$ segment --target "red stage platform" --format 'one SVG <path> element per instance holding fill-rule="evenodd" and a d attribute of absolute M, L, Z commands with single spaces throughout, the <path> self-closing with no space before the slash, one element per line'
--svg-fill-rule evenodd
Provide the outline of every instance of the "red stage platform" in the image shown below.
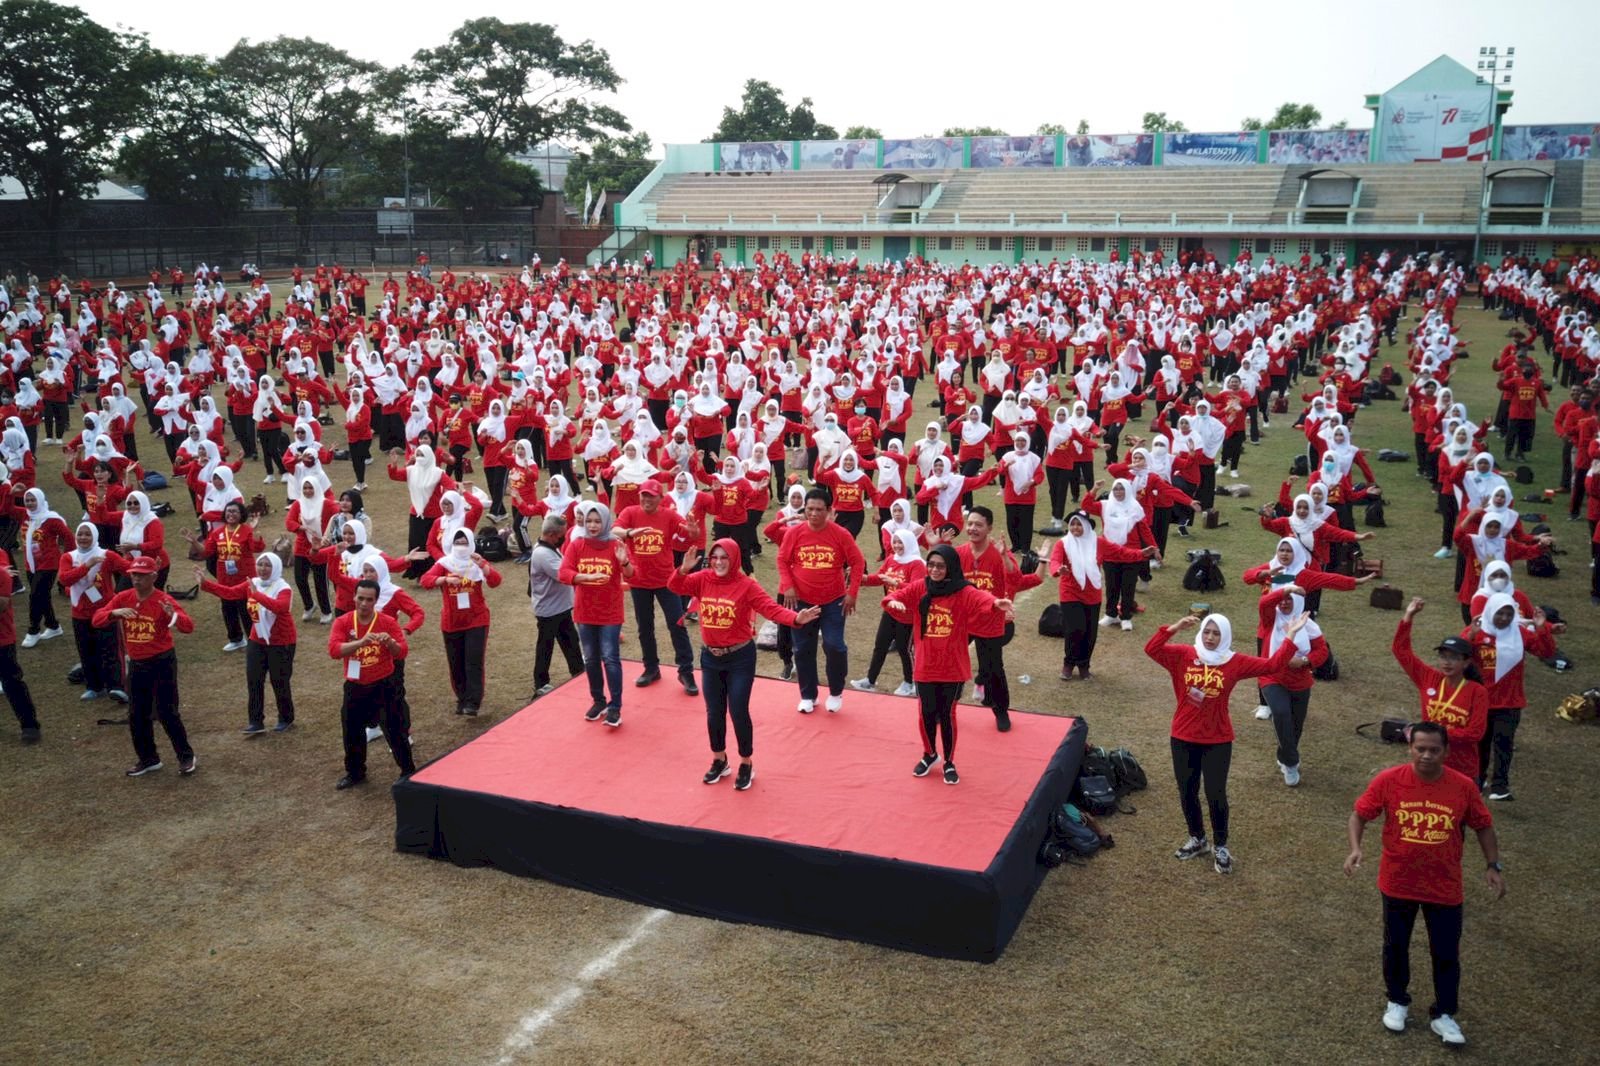
<path fill-rule="evenodd" d="M 582 719 L 590 701 L 585 680 L 575 679 L 397 785 L 397 847 L 467 864 L 486 864 L 691 913 L 845 936 L 940 955 L 982 959 L 997 958 L 1043 874 L 1035 859 L 1050 809 L 1067 798 L 1081 758 L 1084 729 L 1077 719 L 1012 712 L 1013 730 L 1000 735 L 987 708 L 964 706 L 958 709 L 960 785 L 946 786 L 937 771 L 918 780 L 910 772 L 921 753 L 916 700 L 848 691 L 842 712 L 798 715 L 796 685 L 758 677 L 751 702 L 755 728 L 755 780 L 750 791 L 735 792 L 731 776 L 710 787 L 700 781 L 710 760 L 703 701 L 684 694 L 671 675 L 647 690 L 631 686 L 640 664 L 627 662 L 622 727 Z"/>

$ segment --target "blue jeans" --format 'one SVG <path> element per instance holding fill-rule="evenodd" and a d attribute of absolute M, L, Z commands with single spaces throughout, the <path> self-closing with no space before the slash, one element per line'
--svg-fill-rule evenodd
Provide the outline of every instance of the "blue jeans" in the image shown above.
<path fill-rule="evenodd" d="M 646 669 L 659 668 L 659 662 L 655 624 L 655 605 L 659 603 L 674 653 L 675 664 L 679 671 L 692 670 L 694 665 L 693 650 L 688 632 L 681 623 L 684 612 L 682 597 L 667 588 L 649 589 L 635 587 L 630 589 L 641 658 Z"/>
<path fill-rule="evenodd" d="M 739 756 L 748 759 L 753 755 L 753 727 L 750 715 L 750 698 L 755 677 L 756 649 L 753 642 L 742 649 L 724 656 L 716 656 L 703 647 L 701 654 L 701 688 L 706 708 L 709 741 L 713 752 L 726 752 L 727 720 L 732 718 Z"/>
<path fill-rule="evenodd" d="M 823 647 L 829 695 L 842 695 L 847 678 L 848 658 L 845 640 L 843 602 L 841 598 L 821 606 L 821 616 L 809 625 L 793 628 L 793 647 L 801 698 L 814 701 L 818 695 L 819 682 L 816 660 L 816 649 L 819 631 Z M 812 605 L 803 601 L 797 601 L 796 611 L 804 610 Z"/>
<path fill-rule="evenodd" d="M 605 701 L 608 710 L 620 710 L 622 701 L 622 672 L 620 656 L 620 624 L 607 625 L 579 624 L 577 628 L 592 700 L 597 703 Z M 611 694 L 610 700 L 606 701 L 607 686 Z"/>

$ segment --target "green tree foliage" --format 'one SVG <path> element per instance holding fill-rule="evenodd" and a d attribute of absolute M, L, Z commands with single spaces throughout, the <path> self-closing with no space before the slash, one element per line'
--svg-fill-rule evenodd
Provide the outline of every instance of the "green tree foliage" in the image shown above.
<path fill-rule="evenodd" d="M 143 185 L 148 199 L 158 203 L 196 206 L 218 219 L 226 219 L 243 206 L 248 182 L 246 172 L 254 160 L 227 132 L 229 120 L 239 120 L 236 103 L 227 90 L 214 63 L 201 56 L 158 55 L 156 69 L 148 84 L 151 90 L 134 133 L 121 145 L 116 164 L 119 172 Z"/>
<path fill-rule="evenodd" d="M 1276 112 L 1268 119 L 1248 118 L 1242 120 L 1240 128 L 1247 131 L 1305 129 L 1313 129 L 1322 119 L 1321 111 L 1311 104 L 1297 104 L 1293 102 L 1287 102 L 1280 105 Z"/>
<path fill-rule="evenodd" d="M 552 25 L 537 23 L 507 23 L 491 16 L 465 21 L 441 47 L 416 52 L 405 90 L 407 108 L 416 116 L 409 129 L 416 146 L 413 182 L 422 174 L 450 205 L 464 209 L 488 209 L 512 203 L 538 202 L 537 173 L 511 160 L 511 154 L 552 139 L 600 140 L 630 130 L 629 122 L 616 109 L 591 99 L 596 94 L 614 92 L 623 82 L 612 67 L 609 55 L 591 41 L 566 42 Z"/>
<path fill-rule="evenodd" d="M 131 126 L 148 98 L 147 80 L 154 59 L 145 37 L 125 30 L 114 32 L 93 22 L 82 11 L 41 0 L 7 0 L 0 4 L 0 162 L 0 170 L 18 180 L 30 201 L 37 205 L 50 238 L 49 256 L 54 261 L 63 213 L 68 204 L 87 195 L 108 165 L 115 137 Z"/>
<path fill-rule="evenodd" d="M 765 80 L 749 79 L 745 84 L 738 109 L 725 106 L 720 124 L 707 140 L 717 142 L 763 141 L 770 140 L 824 140 L 838 138 L 838 132 L 833 126 L 817 122 L 811 97 L 804 97 L 791 109 L 787 104 L 781 90 Z"/>
<path fill-rule="evenodd" d="M 1035 132 L 1038 136 L 1061 135 L 1066 134 L 1067 130 L 1064 124 L 1047 122 L 1039 125 Z"/>
<path fill-rule="evenodd" d="M 650 157 L 653 143 L 648 133 L 641 131 L 632 135 L 598 140 L 585 152 L 576 153 L 568 165 L 564 188 L 566 201 L 582 206 L 586 188 L 595 193 L 605 190 L 625 196 L 647 176 L 656 164 Z"/>
<path fill-rule="evenodd" d="M 953 137 L 982 136 L 1008 136 L 1007 132 L 1000 128 L 988 126 L 978 126 L 976 127 L 950 127 L 945 129 L 941 135 L 948 138 Z"/>
<path fill-rule="evenodd" d="M 371 136 L 378 67 L 321 42 L 302 38 L 281 37 L 257 44 L 241 41 L 220 61 L 225 91 L 238 107 L 226 119 L 226 130 L 233 140 L 270 171 L 281 202 L 294 211 L 303 226 L 324 195 L 323 180 L 328 170 L 347 160 L 352 148 Z"/>
<path fill-rule="evenodd" d="M 1087 119 L 1080 119 L 1078 123 L 1075 131 L 1077 135 L 1086 135 L 1091 131 Z"/>
<path fill-rule="evenodd" d="M 1180 121 L 1169 119 L 1165 112 L 1148 112 L 1143 115 L 1141 126 L 1142 131 L 1150 133 L 1173 132 L 1179 133 L 1187 131 L 1187 127 Z"/>
<path fill-rule="evenodd" d="M 883 135 L 878 128 L 861 125 L 855 125 L 847 128 L 841 135 L 843 139 L 851 140 L 856 139 L 881 139 Z"/>

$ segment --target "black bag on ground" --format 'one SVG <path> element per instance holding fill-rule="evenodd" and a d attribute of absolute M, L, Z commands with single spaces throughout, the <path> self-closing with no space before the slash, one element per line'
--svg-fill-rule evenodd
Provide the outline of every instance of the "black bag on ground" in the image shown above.
<path fill-rule="evenodd" d="M 1555 563 L 1551 552 L 1547 550 L 1538 555 L 1527 560 L 1527 572 L 1530 577 L 1549 578 L 1554 578 L 1559 575 L 1560 569 Z"/>
<path fill-rule="evenodd" d="M 1078 783 L 1084 809 L 1098 816 L 1108 815 L 1117 812 L 1117 795 L 1109 780 L 1101 775 L 1094 776 L 1080 776 Z"/>
<path fill-rule="evenodd" d="M 1514 477 L 1517 484 L 1532 484 L 1535 479 L 1535 474 L 1531 467 L 1522 465 L 1515 468 Z"/>
<path fill-rule="evenodd" d="M 1116 776 L 1114 780 L 1117 793 L 1121 795 L 1145 789 L 1148 785 L 1147 775 L 1131 751 L 1126 748 L 1118 748 L 1109 752 L 1109 759 Z"/>
<path fill-rule="evenodd" d="M 1074 805 L 1067 803 L 1053 810 L 1050 817 L 1047 834 L 1039 855 L 1039 861 L 1048 868 L 1058 867 L 1074 856 L 1087 858 L 1097 853 L 1102 845 L 1101 836 L 1088 826 L 1081 813 Z"/>
<path fill-rule="evenodd" d="M 1355 730 L 1358 736 L 1369 736 L 1369 731 L 1374 727 L 1378 728 L 1378 739 L 1386 743 L 1408 744 L 1411 722 L 1400 719 L 1387 718 L 1380 721 L 1363 723 L 1356 726 Z"/>
<path fill-rule="evenodd" d="M 475 551 L 486 560 L 492 562 L 500 562 L 509 558 L 510 554 L 506 546 L 505 540 L 496 529 L 490 527 L 479 531 L 476 538 Z"/>
<path fill-rule="evenodd" d="M 1340 670 L 1337 658 L 1330 649 L 1328 656 L 1321 665 L 1314 667 L 1312 676 L 1319 681 L 1338 681 Z"/>
<path fill-rule="evenodd" d="M 1218 558 L 1206 551 L 1190 565 L 1185 572 L 1182 583 L 1184 590 L 1196 592 L 1212 592 L 1222 590 L 1227 583 L 1218 563 Z"/>
<path fill-rule="evenodd" d="M 1374 528 L 1387 528 L 1383 498 L 1373 497 L 1366 504 L 1364 520 L 1366 526 Z"/>
<path fill-rule="evenodd" d="M 1304 477 L 1309 475 L 1309 458 L 1304 454 L 1297 454 L 1291 464 L 1290 471 L 1290 475 L 1297 477 Z"/>
<path fill-rule="evenodd" d="M 1052 603 L 1045 607 L 1039 619 L 1038 626 L 1039 635 L 1047 637 L 1060 638 L 1064 636 L 1061 607 L 1060 603 Z"/>

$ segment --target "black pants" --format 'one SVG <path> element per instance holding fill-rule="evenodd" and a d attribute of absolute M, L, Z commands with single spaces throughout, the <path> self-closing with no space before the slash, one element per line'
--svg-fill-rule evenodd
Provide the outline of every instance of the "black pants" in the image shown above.
<path fill-rule="evenodd" d="M 69 406 L 67 402 L 61 401 L 44 401 L 43 421 L 46 436 L 55 439 L 64 439 L 69 423 Z"/>
<path fill-rule="evenodd" d="M 756 649 L 753 641 L 729 655 L 715 656 L 705 647 L 701 653 L 701 689 L 706 707 L 709 744 L 713 753 L 726 752 L 726 733 L 728 718 L 732 719 L 738 753 L 743 760 L 753 756 L 753 725 L 750 713 L 750 698 L 755 677 Z"/>
<path fill-rule="evenodd" d="M 450 677 L 458 708 L 478 708 L 482 705 L 485 685 L 484 670 L 488 625 L 463 630 L 443 633 L 444 642 Z"/>
<path fill-rule="evenodd" d="M 1267 685 L 1262 690 L 1264 701 L 1271 711 L 1271 719 L 1278 743 L 1276 757 L 1278 763 L 1285 767 L 1297 767 L 1300 762 L 1299 743 L 1308 711 L 1311 688 L 1295 691 L 1280 685 Z"/>
<path fill-rule="evenodd" d="M 693 647 L 686 629 L 681 623 L 684 612 L 683 599 L 666 587 L 654 589 L 631 587 L 630 592 L 641 658 L 645 669 L 658 669 L 660 664 L 655 626 L 656 605 L 660 605 L 663 618 L 674 653 L 674 663 L 679 671 L 692 670 L 694 665 Z"/>
<path fill-rule="evenodd" d="M 1069 468 L 1046 466 L 1046 479 L 1050 500 L 1050 510 L 1052 518 L 1056 520 L 1062 520 L 1066 513 L 1065 509 L 1069 486 L 1075 484 L 1074 472 Z M 1077 502 L 1076 495 L 1073 502 Z"/>
<path fill-rule="evenodd" d="M 40 728 L 31 693 L 24 680 L 16 655 L 15 642 L 0 646 L 0 683 L 22 730 Z"/>
<path fill-rule="evenodd" d="M 408 531 L 407 546 L 408 552 L 423 548 L 426 544 L 428 534 L 433 520 L 412 514 L 408 518 Z M 409 579 L 416 580 L 432 566 L 432 559 L 409 561 L 404 576 Z"/>
<path fill-rule="evenodd" d="M 1209 463 L 1203 463 L 1198 467 L 1201 479 L 1195 498 L 1200 505 L 1202 510 L 1209 510 L 1214 507 L 1215 499 L 1216 465 Z"/>
<path fill-rule="evenodd" d="M 370 721 L 377 720 L 401 774 L 411 774 L 415 769 L 409 738 L 409 722 L 399 702 L 395 699 L 390 677 L 366 684 L 348 679 L 344 684 L 341 718 L 345 755 L 345 770 L 348 775 L 358 780 L 366 777 L 367 726 Z"/>
<path fill-rule="evenodd" d="M 315 585 L 316 605 L 323 616 L 331 613 L 326 568 L 326 564 L 314 563 L 307 557 L 297 556 L 294 559 L 294 575 L 304 609 L 309 610 L 313 607 L 312 585 Z"/>
<path fill-rule="evenodd" d="M 1435 1000 L 1429 1009 L 1430 1018 L 1457 1013 L 1460 978 L 1460 943 L 1463 927 L 1464 908 L 1461 904 L 1449 905 L 1390 897 L 1385 894 L 1383 898 L 1383 940 L 1382 965 L 1387 998 L 1393 1002 L 1410 1006 L 1410 942 L 1418 910 L 1422 912 L 1429 942 L 1429 951 L 1432 964 Z"/>
<path fill-rule="evenodd" d="M 1141 564 L 1105 562 L 1104 570 L 1105 612 L 1109 617 L 1132 621 L 1135 613 L 1135 587 Z"/>
<path fill-rule="evenodd" d="M 220 600 L 222 615 L 229 642 L 234 643 L 247 639 L 250 624 L 247 600 L 225 600 Z M 210 564 L 214 572 L 215 560 Z"/>
<path fill-rule="evenodd" d="M 536 617 L 537 628 L 534 673 L 534 686 L 536 690 L 550 683 L 550 668 L 555 647 L 559 645 L 565 658 L 570 677 L 575 678 L 584 675 L 584 663 L 576 628 L 569 610 L 556 615 Z"/>
<path fill-rule="evenodd" d="M 121 686 L 122 680 L 117 660 L 117 634 L 114 627 L 96 628 L 91 620 L 73 618 L 73 632 L 84 674 L 85 690 L 103 693 Z"/>
<path fill-rule="evenodd" d="M 1487 728 L 1479 743 L 1479 777 L 1486 780 L 1492 793 L 1509 792 L 1509 772 L 1514 752 L 1514 736 L 1520 723 L 1522 708 L 1490 708 Z"/>
<path fill-rule="evenodd" d="M 270 645 L 251 639 L 246 650 L 246 669 L 248 693 L 248 720 L 251 725 L 264 725 L 264 689 L 269 678 L 273 690 L 279 723 L 292 723 L 296 717 L 291 686 L 296 648 L 296 644 Z"/>
<path fill-rule="evenodd" d="M 130 659 L 128 668 L 129 726 L 132 743 L 140 764 L 152 764 L 160 761 L 154 738 L 154 720 L 158 717 L 179 761 L 194 757 L 181 716 L 176 659 L 174 652 L 169 651 L 148 659 Z"/>
<path fill-rule="evenodd" d="M 1005 504 L 1006 523 L 1010 546 L 1014 551 L 1021 552 L 1027 550 L 1033 543 L 1033 527 L 1036 505 L 1032 503 Z"/>
<path fill-rule="evenodd" d="M 371 440 L 349 442 L 350 460 L 353 468 L 356 484 L 365 484 L 365 471 L 371 459 Z"/>
<path fill-rule="evenodd" d="M 1533 446 L 1534 419 L 1509 419 L 1505 451 L 1506 458 L 1521 457 Z"/>
<path fill-rule="evenodd" d="M 43 629 L 55 630 L 60 628 L 54 609 L 52 594 L 56 583 L 55 574 L 47 570 L 41 570 L 28 575 L 29 585 L 29 617 L 28 634 L 37 634 Z"/>
<path fill-rule="evenodd" d="M 503 466 L 486 466 L 484 471 L 487 484 L 491 497 L 489 513 L 493 515 L 501 515 L 505 513 L 504 500 L 504 491 L 507 480 L 507 469 Z"/>
<path fill-rule="evenodd" d="M 920 710 L 919 724 L 924 755 L 937 754 L 936 738 L 942 741 L 945 761 L 952 763 L 956 737 L 955 708 L 962 686 L 960 682 L 918 681 L 917 685 Z"/>
<path fill-rule="evenodd" d="M 908 683 L 912 681 L 913 671 L 911 652 L 912 646 L 911 624 L 898 622 L 887 613 L 881 613 L 866 678 L 869 682 L 875 685 L 891 650 L 897 653 L 901 664 L 903 680 Z"/>
<path fill-rule="evenodd" d="M 1174 772 L 1180 795 L 1180 801 L 1189 835 L 1198 839 L 1206 839 L 1206 834 L 1199 799 L 1203 782 L 1213 830 L 1213 842 L 1218 846 L 1227 846 L 1229 809 L 1226 793 L 1227 778 L 1231 760 L 1232 741 L 1216 744 L 1203 744 L 1184 741 L 1174 737 L 1170 739 Z"/>
<path fill-rule="evenodd" d="M 985 686 L 984 703 L 998 712 L 1010 709 L 1009 685 L 1002 651 L 1014 636 L 1014 623 L 1007 623 L 1002 634 L 994 637 L 973 637 L 972 642 L 976 651 L 976 670 L 974 682 Z"/>
<path fill-rule="evenodd" d="M 1097 640 L 1101 605 L 1097 603 L 1081 603 L 1068 601 L 1060 604 L 1065 645 L 1063 665 L 1066 673 L 1077 667 L 1087 677 Z"/>
<path fill-rule="evenodd" d="M 1225 467 L 1236 471 L 1241 458 L 1245 439 L 1243 431 L 1236 433 L 1231 433 L 1225 438 L 1218 463 L 1219 467 Z"/>
<path fill-rule="evenodd" d="M 285 435 L 282 429 L 259 429 L 258 434 L 261 461 L 267 476 L 287 474 L 282 459 L 287 446 Z"/>
<path fill-rule="evenodd" d="M 248 460 L 253 460 L 257 458 L 257 450 L 256 429 L 252 416 L 248 414 L 230 414 L 229 419 L 235 438 L 241 446 L 243 457 Z"/>
<path fill-rule="evenodd" d="M 835 519 L 839 526 L 847 531 L 853 540 L 857 539 L 864 525 L 865 512 L 861 509 L 851 511 L 839 511 L 835 513 Z"/>
<path fill-rule="evenodd" d="M 1070 471 L 1070 477 L 1069 481 L 1071 493 L 1074 504 L 1079 503 L 1081 495 L 1086 494 L 1091 490 L 1095 480 L 1093 460 L 1086 460 L 1074 464 Z"/>

